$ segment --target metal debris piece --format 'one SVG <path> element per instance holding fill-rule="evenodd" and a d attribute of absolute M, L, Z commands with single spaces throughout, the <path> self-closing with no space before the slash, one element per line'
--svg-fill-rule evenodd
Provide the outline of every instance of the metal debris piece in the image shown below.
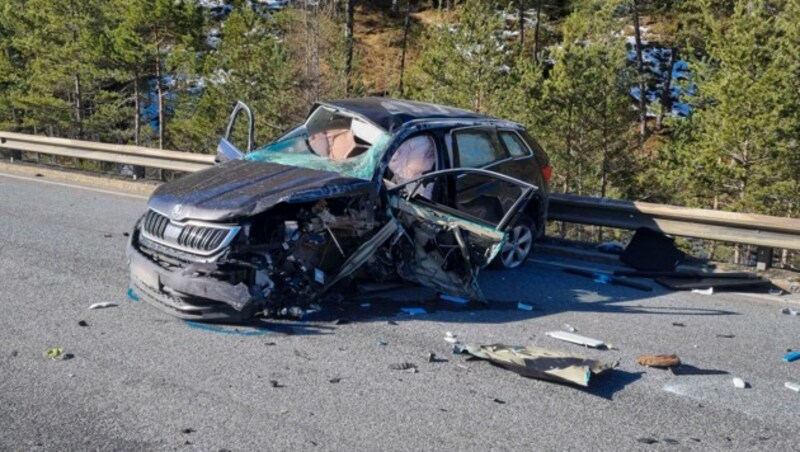
<path fill-rule="evenodd" d="M 567 332 L 559 331 L 545 332 L 545 334 L 553 338 L 593 348 L 603 348 L 607 346 L 603 341 Z"/>
<path fill-rule="evenodd" d="M 618 366 L 620 362 L 607 363 L 570 353 L 550 350 L 533 346 L 510 346 L 502 344 L 479 345 L 465 345 L 465 351 L 475 357 L 488 360 L 523 376 L 554 381 L 573 383 L 587 387 L 592 374 L 598 374 L 604 371 Z"/>
<path fill-rule="evenodd" d="M 663 354 L 659 355 L 642 355 L 637 357 L 636 360 L 637 364 L 648 367 L 663 368 L 668 368 L 680 366 L 681 362 L 680 358 L 675 354 Z"/>
<path fill-rule="evenodd" d="M 736 377 L 732 379 L 734 387 L 741 389 L 747 388 L 748 387 L 748 383 L 747 383 L 742 379 L 738 377 Z"/>
<path fill-rule="evenodd" d="M 89 306 L 89 310 L 101 309 L 106 308 L 119 306 L 115 303 L 111 302 L 98 302 L 100 303 L 95 303 Z"/>
<path fill-rule="evenodd" d="M 405 371 L 412 373 L 416 373 L 418 370 L 416 365 L 412 363 L 406 362 L 392 364 L 388 367 L 392 370 Z"/>
<path fill-rule="evenodd" d="M 388 344 L 388 342 L 382 339 L 378 339 L 376 343 L 379 346 L 387 346 Z"/>

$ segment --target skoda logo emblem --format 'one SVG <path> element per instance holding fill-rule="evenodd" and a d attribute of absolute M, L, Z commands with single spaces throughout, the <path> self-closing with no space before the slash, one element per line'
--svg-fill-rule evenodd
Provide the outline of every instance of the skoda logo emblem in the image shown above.
<path fill-rule="evenodd" d="M 172 215 L 175 217 L 179 216 L 182 212 L 182 204 L 176 204 L 172 210 Z"/>

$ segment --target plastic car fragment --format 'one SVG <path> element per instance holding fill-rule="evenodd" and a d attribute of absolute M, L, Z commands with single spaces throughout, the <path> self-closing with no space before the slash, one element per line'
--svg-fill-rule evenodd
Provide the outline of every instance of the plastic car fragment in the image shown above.
<path fill-rule="evenodd" d="M 608 363 L 565 352 L 555 351 L 533 346 L 512 346 L 501 344 L 493 344 L 489 345 L 465 345 L 464 350 L 471 355 L 489 361 L 526 377 L 571 383 L 586 387 L 589 383 L 591 376 L 617 367 L 619 362 Z"/>

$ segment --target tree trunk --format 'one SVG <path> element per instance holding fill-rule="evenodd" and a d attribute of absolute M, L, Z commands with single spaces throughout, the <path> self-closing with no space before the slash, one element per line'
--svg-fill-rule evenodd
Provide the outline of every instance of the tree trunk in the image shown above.
<path fill-rule="evenodd" d="M 157 49 L 156 64 L 156 82 L 158 106 L 158 139 L 159 149 L 163 149 L 164 141 L 164 131 L 165 127 L 164 114 L 164 105 L 163 86 L 161 62 L 160 49 Z"/>
<path fill-rule="evenodd" d="M 631 4 L 634 26 L 636 49 L 637 69 L 639 80 L 639 85 L 640 97 L 639 101 L 640 119 L 640 134 L 643 139 L 647 136 L 647 111 L 646 86 L 644 76 L 644 68 L 642 52 L 641 35 L 638 6 L 638 0 L 632 0 Z"/>
<path fill-rule="evenodd" d="M 141 109 L 140 80 L 140 73 L 137 67 L 134 72 L 134 105 L 135 109 L 134 116 L 134 142 L 137 146 L 141 145 L 141 119 L 140 115 Z M 134 179 L 143 178 L 145 177 L 145 168 L 140 166 L 134 166 L 133 171 Z"/>
<path fill-rule="evenodd" d="M 657 118 L 656 125 L 656 131 L 661 131 L 663 123 L 663 119 L 666 113 L 672 110 L 671 83 L 672 73 L 674 65 L 677 59 L 677 55 L 678 49 L 675 47 L 671 49 L 670 58 L 666 73 L 666 79 L 663 86 L 663 91 L 661 94 L 661 105 L 662 107 Z"/>
<path fill-rule="evenodd" d="M 408 37 L 410 26 L 411 0 L 406 0 L 406 9 L 405 13 L 402 46 L 402 53 L 400 67 L 398 91 L 400 96 L 403 97 L 404 93 L 404 78 L 405 64 L 407 52 L 408 41 Z"/>
<path fill-rule="evenodd" d="M 80 79 L 80 75 L 76 72 L 74 75 L 75 101 L 75 118 L 77 125 L 78 129 L 77 138 L 80 139 L 83 137 L 82 114 L 82 97 Z"/>
<path fill-rule="evenodd" d="M 519 35 L 520 43 L 520 53 L 524 48 L 524 29 L 525 25 L 524 20 L 524 9 L 522 0 L 519 0 L 518 11 L 519 31 L 520 37 Z"/>
<path fill-rule="evenodd" d="M 354 48 L 354 12 L 355 0 L 345 0 L 345 34 L 346 54 L 345 67 L 346 87 L 345 92 L 350 97 L 352 89 L 352 64 Z"/>
<path fill-rule="evenodd" d="M 536 20 L 534 36 L 533 56 L 534 62 L 539 62 L 538 57 L 540 42 L 540 22 L 541 14 L 542 0 L 537 0 L 536 13 Z"/>

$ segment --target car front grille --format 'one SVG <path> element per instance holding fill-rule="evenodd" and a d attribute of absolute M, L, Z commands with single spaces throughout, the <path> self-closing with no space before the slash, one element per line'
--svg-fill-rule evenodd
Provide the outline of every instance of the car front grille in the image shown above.
<path fill-rule="evenodd" d="M 164 245 L 192 253 L 203 255 L 212 255 L 230 243 L 240 228 L 236 226 L 224 225 L 213 225 L 193 221 L 179 222 L 172 221 L 167 217 L 153 210 L 149 210 L 144 219 L 142 232 L 149 239 Z"/>

